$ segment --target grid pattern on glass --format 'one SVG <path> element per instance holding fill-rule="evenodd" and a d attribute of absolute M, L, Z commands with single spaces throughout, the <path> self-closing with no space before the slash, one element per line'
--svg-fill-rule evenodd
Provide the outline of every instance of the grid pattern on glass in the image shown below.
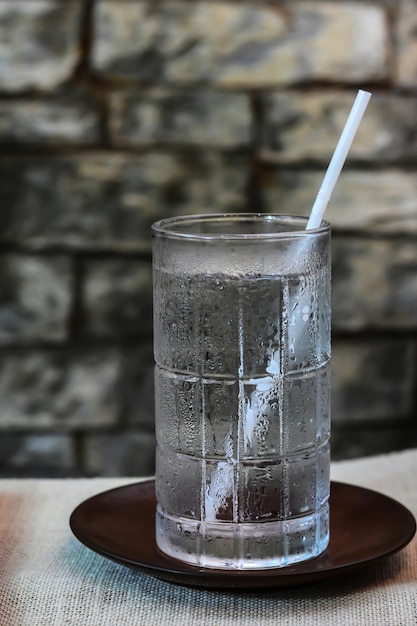
<path fill-rule="evenodd" d="M 246 499 L 263 500 L 255 492 L 257 468 L 242 464 L 254 459 L 265 459 L 275 480 L 265 480 L 262 489 L 266 494 L 269 484 L 280 484 L 290 505 L 285 508 L 280 501 L 277 506 L 280 518 L 314 510 L 313 503 L 305 501 L 297 504 L 289 486 L 304 477 L 296 473 L 297 459 L 301 458 L 300 467 L 306 464 L 303 454 L 325 445 L 329 436 L 328 364 L 330 348 L 322 310 L 326 305 L 320 275 L 284 279 L 277 277 L 173 276 L 167 273 L 157 277 L 169 305 L 157 312 L 160 321 L 159 338 L 170 336 L 170 345 L 156 341 L 156 356 L 157 418 L 157 439 L 160 447 L 190 456 L 190 467 L 197 465 L 204 483 L 199 505 L 200 519 L 229 519 L 237 521 L 251 517 L 244 508 L 242 495 L 234 504 L 224 505 L 228 490 L 237 494 L 250 492 Z M 281 465 L 284 461 L 292 469 L 283 474 Z M 217 515 L 215 511 L 216 497 L 218 504 Z"/>
<path fill-rule="evenodd" d="M 321 233 L 317 240 L 308 238 L 312 245 L 306 248 L 300 239 L 273 244 L 273 258 L 282 260 L 267 271 L 269 248 L 257 245 L 249 250 L 226 241 L 200 246 L 182 241 L 157 242 L 154 269 L 154 325 L 158 503 L 157 528 L 158 546 L 170 554 L 202 566 L 239 567 L 271 567 L 300 561 L 320 553 L 328 540 L 328 526 L 330 405 L 329 388 L 330 332 L 330 287 L 327 243 Z M 274 274 L 274 267 L 281 267 L 282 275 Z"/>

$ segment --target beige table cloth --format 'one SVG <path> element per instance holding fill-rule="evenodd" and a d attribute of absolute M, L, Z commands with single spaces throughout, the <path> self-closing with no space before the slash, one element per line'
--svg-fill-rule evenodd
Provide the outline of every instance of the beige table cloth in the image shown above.
<path fill-rule="evenodd" d="M 161 626 L 233 626 L 237 625 L 276 626 L 280 625 L 325 626 L 412 626 L 417 624 L 417 542 L 416 538 L 401 552 L 385 559 L 372 567 L 329 582 L 292 590 L 279 590 L 251 593 L 233 593 L 176 586 L 114 563 L 88 550 L 72 536 L 68 523 L 69 516 L 78 503 L 92 495 L 111 488 L 137 481 L 133 479 L 9 480 L 0 481 L 0 626 L 122 626 L 126 625 Z M 400 501 L 417 516 L 417 450 L 332 464 L 332 479 L 373 488 Z"/>

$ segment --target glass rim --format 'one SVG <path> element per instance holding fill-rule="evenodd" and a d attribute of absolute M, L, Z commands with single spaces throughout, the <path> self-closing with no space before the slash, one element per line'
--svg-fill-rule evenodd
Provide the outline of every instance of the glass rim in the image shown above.
<path fill-rule="evenodd" d="M 218 241 L 225 240 L 277 240 L 315 236 L 329 232 L 331 228 L 331 224 L 323 219 L 319 228 L 310 229 L 300 228 L 296 230 L 286 230 L 274 232 L 241 233 L 201 232 L 192 232 L 174 228 L 188 225 L 209 222 L 220 222 L 233 221 L 240 222 L 249 221 L 255 223 L 267 223 L 288 224 L 295 220 L 306 226 L 308 221 L 308 217 L 297 215 L 262 213 L 238 213 L 225 213 L 195 214 L 176 216 L 162 219 L 153 223 L 151 229 L 153 235 L 173 239 L 178 239 L 208 241 L 214 240 Z"/>

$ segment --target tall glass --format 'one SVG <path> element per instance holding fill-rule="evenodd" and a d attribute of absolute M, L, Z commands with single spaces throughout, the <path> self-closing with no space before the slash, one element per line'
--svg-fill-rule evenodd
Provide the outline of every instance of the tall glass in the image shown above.
<path fill-rule="evenodd" d="M 325 549 L 329 541 L 330 331 L 330 225 L 324 222 L 319 229 L 305 231 L 306 220 L 300 217 L 258 214 L 221 214 L 168 218 L 153 225 L 154 328 L 156 431 L 156 486 L 157 494 L 156 537 L 159 548 L 170 556 L 202 567 L 249 569 L 281 567 L 315 557 Z"/>

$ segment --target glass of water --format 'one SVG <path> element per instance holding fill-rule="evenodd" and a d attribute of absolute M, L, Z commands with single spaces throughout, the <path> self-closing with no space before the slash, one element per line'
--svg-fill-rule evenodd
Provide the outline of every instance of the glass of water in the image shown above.
<path fill-rule="evenodd" d="M 202 567 L 248 569 L 284 567 L 316 556 L 325 550 L 329 540 L 330 390 L 330 225 L 324 221 L 319 229 L 306 230 L 306 218 L 281 215 L 253 214 L 217 214 L 169 218 L 153 224 L 154 327 L 156 434 L 156 489 L 157 495 L 156 538 L 159 549 L 172 557 Z"/>

